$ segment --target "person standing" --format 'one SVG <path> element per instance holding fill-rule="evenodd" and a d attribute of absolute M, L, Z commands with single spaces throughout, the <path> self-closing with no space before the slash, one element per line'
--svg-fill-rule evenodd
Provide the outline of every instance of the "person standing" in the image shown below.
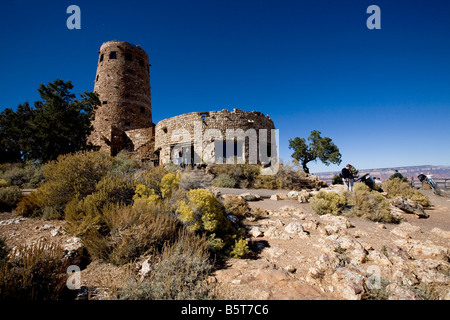
<path fill-rule="evenodd" d="M 352 166 L 349 164 L 347 164 L 345 168 L 343 168 L 341 173 L 343 181 L 347 191 L 353 192 L 354 177 L 351 171 Z"/>

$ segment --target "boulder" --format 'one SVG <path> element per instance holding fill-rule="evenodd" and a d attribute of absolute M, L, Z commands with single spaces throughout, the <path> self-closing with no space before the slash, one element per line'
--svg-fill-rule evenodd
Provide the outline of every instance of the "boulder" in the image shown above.
<path fill-rule="evenodd" d="M 276 194 L 280 200 L 284 200 L 288 199 L 288 197 L 287 193 L 278 193 Z"/>
<path fill-rule="evenodd" d="M 351 300 L 361 300 L 365 292 L 364 285 L 367 279 L 364 271 L 360 270 L 350 264 L 349 266 L 339 268 L 335 271 L 331 277 L 332 285 L 344 299 Z"/>
<path fill-rule="evenodd" d="M 152 270 L 152 267 L 151 258 L 147 258 L 142 264 L 139 271 L 139 275 L 143 278 Z"/>
<path fill-rule="evenodd" d="M 446 239 L 450 239 L 450 231 L 445 231 L 439 228 L 436 227 L 432 229 L 431 232 L 441 237 Z"/>
<path fill-rule="evenodd" d="M 248 192 L 246 193 L 240 194 L 239 196 L 243 199 L 247 201 L 257 201 L 261 200 L 261 196 L 257 194 L 253 194 L 253 193 Z"/>
<path fill-rule="evenodd" d="M 388 299 L 391 300 L 422 300 L 418 295 L 406 287 L 395 283 L 391 283 L 386 287 L 386 291 L 388 295 Z"/>
<path fill-rule="evenodd" d="M 79 265 L 77 266 L 84 265 L 89 260 L 89 256 L 86 248 L 80 238 L 76 237 L 72 237 L 67 240 L 65 245 L 63 247 L 63 259 L 67 261 L 71 265 Z"/>
<path fill-rule="evenodd" d="M 405 222 L 403 222 L 398 226 L 389 232 L 403 238 L 407 239 L 411 238 L 411 234 L 418 233 L 422 233 L 422 231 L 420 227 L 411 225 L 412 224 Z"/>
<path fill-rule="evenodd" d="M 297 191 L 290 191 L 289 193 L 288 191 L 287 197 L 291 199 L 297 199 L 298 195 L 299 197 L 299 192 Z"/>
<path fill-rule="evenodd" d="M 335 225 L 343 229 L 353 228 L 353 225 L 349 219 L 345 217 L 341 216 L 337 216 L 330 214 L 326 214 L 321 216 L 320 217 L 321 220 L 333 225 Z"/>
<path fill-rule="evenodd" d="M 296 268 L 294 266 L 290 265 L 289 265 L 285 267 L 285 270 L 290 273 L 294 273 L 296 272 Z"/>
<path fill-rule="evenodd" d="M 414 201 L 403 196 L 398 196 L 394 198 L 393 198 L 391 204 L 392 202 L 392 205 L 402 210 L 407 213 L 415 214 L 420 218 L 427 218 L 430 216 L 424 212 L 423 206 L 422 206 Z"/>
<path fill-rule="evenodd" d="M 292 234 L 299 234 L 304 232 L 304 230 L 302 224 L 298 222 L 291 222 L 285 227 L 285 231 Z"/>
<path fill-rule="evenodd" d="M 271 196 L 270 199 L 271 200 L 277 201 L 280 200 L 279 196 L 276 194 L 275 194 Z"/>
<path fill-rule="evenodd" d="M 252 226 L 248 232 L 249 236 L 250 234 L 251 236 L 257 238 L 255 237 L 260 237 L 264 236 L 264 233 L 258 228 L 260 227 L 253 226 L 253 228 Z"/>
<path fill-rule="evenodd" d="M 276 227 L 272 226 L 271 226 L 264 232 L 264 236 L 269 238 L 270 239 L 277 239 L 288 240 L 293 238 L 287 234 L 276 229 Z"/>

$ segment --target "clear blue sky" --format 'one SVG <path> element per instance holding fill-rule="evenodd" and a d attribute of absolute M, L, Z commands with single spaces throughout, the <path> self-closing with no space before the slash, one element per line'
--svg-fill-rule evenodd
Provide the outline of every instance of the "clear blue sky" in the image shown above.
<path fill-rule="evenodd" d="M 288 140 L 297 136 L 306 138 L 313 129 L 333 139 L 343 155 L 341 166 L 309 165 L 312 172 L 337 170 L 348 162 L 359 168 L 371 168 L 427 164 L 436 165 L 450 165 L 450 0 L 413 1 L 351 0 L 294 0 L 241 0 L 79 1 L 19 1 L 3 0 L 0 9 L 1 48 L 0 53 L 0 111 L 27 101 L 39 100 L 37 89 L 40 83 L 47 83 L 59 78 L 73 81 L 75 93 L 93 90 L 99 48 L 102 43 L 111 40 L 127 41 L 141 46 L 150 56 L 153 119 L 155 123 L 165 118 L 187 112 L 229 109 L 257 110 L 270 115 L 280 132 L 280 155 L 288 161 L 292 152 L 288 147 Z M 70 30 L 66 28 L 67 6 L 75 4 L 81 8 L 81 30 Z M 376 3 L 381 9 L 381 30 L 370 30 L 366 27 L 367 7 Z"/>

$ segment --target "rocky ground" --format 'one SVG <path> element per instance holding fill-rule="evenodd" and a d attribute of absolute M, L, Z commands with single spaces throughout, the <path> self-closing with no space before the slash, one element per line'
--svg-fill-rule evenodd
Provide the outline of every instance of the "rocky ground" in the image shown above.
<path fill-rule="evenodd" d="M 226 268 L 216 271 L 212 280 L 217 283 L 219 297 L 235 299 L 350 299 L 373 298 L 406 299 L 450 299 L 450 199 L 428 194 L 434 206 L 425 211 L 430 217 L 423 220 L 412 214 L 403 214 L 403 222 L 399 224 L 381 224 L 357 218 L 338 217 L 329 215 L 320 216 L 314 213 L 308 203 L 300 203 L 296 200 L 265 200 L 249 203 L 253 207 L 257 207 L 268 211 L 269 215 L 256 221 L 246 222 L 253 247 L 259 248 L 260 252 L 256 259 L 230 259 Z"/>
<path fill-rule="evenodd" d="M 427 192 L 433 205 L 427 212 L 429 218 L 421 219 L 416 215 L 403 213 L 403 222 L 399 224 L 381 224 L 357 218 L 336 217 L 328 215 L 320 216 L 313 212 L 309 203 L 286 198 L 287 192 L 274 196 L 278 192 L 263 190 L 250 190 L 261 194 L 262 200 L 249 202 L 250 206 L 265 210 L 269 213 L 254 221 L 245 220 L 251 247 L 257 253 L 250 259 L 228 259 L 224 267 L 214 271 L 208 280 L 213 285 L 217 298 L 222 299 L 353 299 L 371 298 L 394 299 L 450 299 L 450 198 L 436 196 Z M 48 221 L 18 217 L 13 213 L 0 213 L 0 235 L 5 236 L 9 248 L 42 240 L 60 245 L 69 257 L 79 249 L 78 242 L 63 232 L 64 221 Z M 127 270 L 98 262 L 92 262 L 81 273 L 82 285 L 90 288 L 90 295 L 101 295 L 102 288 L 119 288 Z M 220 189 L 221 194 L 240 194 L 246 191 L 240 189 Z"/>

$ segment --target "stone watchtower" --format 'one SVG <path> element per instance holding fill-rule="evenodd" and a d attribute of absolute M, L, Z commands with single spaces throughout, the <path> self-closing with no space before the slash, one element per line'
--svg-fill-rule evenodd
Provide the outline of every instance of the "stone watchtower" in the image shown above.
<path fill-rule="evenodd" d="M 141 48 L 124 41 L 111 41 L 101 44 L 94 89 L 99 95 L 101 105 L 97 109 L 93 123 L 94 130 L 88 140 L 102 149 L 110 151 L 113 156 L 123 149 L 133 152 L 151 152 L 149 144 L 154 136 L 154 125 L 152 121 L 150 88 L 149 61 L 148 54 Z"/>

